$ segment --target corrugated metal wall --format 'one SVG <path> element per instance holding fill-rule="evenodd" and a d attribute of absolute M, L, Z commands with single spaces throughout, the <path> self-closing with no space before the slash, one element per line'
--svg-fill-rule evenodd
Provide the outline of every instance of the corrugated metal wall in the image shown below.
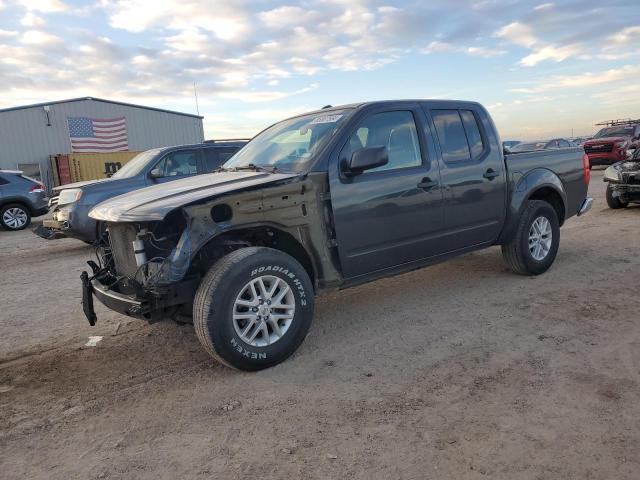
<path fill-rule="evenodd" d="M 44 181 L 50 186 L 54 182 L 49 159 L 49 155 L 72 153 L 67 127 L 67 117 L 82 116 L 93 118 L 112 118 L 125 115 L 127 121 L 129 150 L 134 151 L 141 151 L 157 147 L 200 142 L 204 140 L 203 124 L 201 118 L 94 100 L 82 100 L 66 103 L 51 104 L 49 108 L 50 127 L 47 123 L 47 115 L 42 106 L 0 112 L 0 169 L 15 169 L 19 163 L 40 163 Z"/>

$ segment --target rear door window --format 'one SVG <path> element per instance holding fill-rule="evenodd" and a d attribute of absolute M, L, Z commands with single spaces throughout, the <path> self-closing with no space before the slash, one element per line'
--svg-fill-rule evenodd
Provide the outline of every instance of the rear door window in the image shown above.
<path fill-rule="evenodd" d="M 468 161 L 472 158 L 464 127 L 458 110 L 431 110 L 432 115 L 442 153 L 443 159 L 446 163 L 455 163 Z"/>
<path fill-rule="evenodd" d="M 164 178 L 165 177 L 192 175 L 197 174 L 197 150 L 185 150 L 168 153 L 154 168 L 162 170 Z"/>
<path fill-rule="evenodd" d="M 481 156 L 485 149 L 485 147 L 476 117 L 471 110 L 460 110 L 460 115 L 462 119 L 472 159 L 477 159 Z"/>

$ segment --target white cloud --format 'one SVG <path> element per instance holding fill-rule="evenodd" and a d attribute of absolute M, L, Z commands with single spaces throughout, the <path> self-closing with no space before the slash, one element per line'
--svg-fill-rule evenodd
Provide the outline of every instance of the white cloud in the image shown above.
<path fill-rule="evenodd" d="M 17 36 L 19 32 L 14 30 L 6 30 L 0 29 L 0 38 L 6 38 L 13 37 Z"/>
<path fill-rule="evenodd" d="M 42 18 L 38 16 L 31 12 L 28 12 L 21 18 L 20 23 L 23 25 L 29 27 L 42 27 L 47 23 Z"/>
<path fill-rule="evenodd" d="M 16 3 L 22 6 L 26 9 L 30 11 L 37 11 L 47 13 L 61 12 L 69 9 L 68 5 L 63 2 L 59 0 L 17 0 Z"/>
<path fill-rule="evenodd" d="M 531 87 L 519 87 L 508 90 L 513 93 L 534 94 L 550 90 L 566 88 L 572 90 L 585 87 L 589 87 L 627 80 L 631 78 L 636 78 L 640 73 L 640 65 L 627 65 L 620 68 L 616 68 L 597 72 L 587 72 L 577 75 L 559 75 L 553 76 L 550 80 Z"/>
<path fill-rule="evenodd" d="M 43 31 L 37 30 L 26 30 L 22 35 L 20 39 L 21 43 L 27 45 L 44 46 L 48 46 L 53 47 L 57 45 L 63 43 L 61 38 Z"/>
<path fill-rule="evenodd" d="M 268 91 L 264 90 L 260 91 L 256 90 L 223 92 L 219 94 L 220 97 L 229 99 L 240 100 L 244 102 L 253 103 L 273 101 L 292 96 L 306 93 L 317 88 L 319 84 L 312 84 L 307 87 L 294 91 L 287 92 L 285 91 Z"/>
<path fill-rule="evenodd" d="M 617 49 L 623 46 L 635 44 L 636 45 L 640 43 L 640 26 L 633 26 L 631 27 L 627 27 L 612 35 L 607 38 L 606 41 L 612 43 L 609 45 L 605 45 L 604 50 L 612 49 Z"/>
<path fill-rule="evenodd" d="M 113 2 L 106 0 L 101 0 L 101 4 L 109 13 L 109 22 L 112 27 L 134 32 L 141 32 L 154 27 L 166 27 L 179 31 L 197 28 L 214 33 L 219 40 L 231 40 L 236 39 L 249 31 L 248 19 L 244 11 L 222 0 L 214 0 L 207 2 L 200 2 L 192 0 L 117 0 Z"/>
<path fill-rule="evenodd" d="M 468 47 L 465 51 L 470 55 L 475 56 L 479 56 L 484 58 L 488 58 L 503 55 L 507 53 L 507 51 L 503 49 L 495 49 L 483 47 Z"/>
<path fill-rule="evenodd" d="M 563 61 L 570 57 L 577 56 L 582 53 L 582 48 L 577 45 L 570 45 L 559 47 L 549 45 L 547 46 L 539 47 L 532 54 L 528 55 L 520 60 L 520 64 L 524 66 L 530 67 L 534 66 L 543 61 L 548 60 L 559 62 Z"/>
<path fill-rule="evenodd" d="M 500 28 L 495 34 L 496 37 L 504 38 L 506 40 L 517 45 L 525 47 L 532 47 L 538 43 L 538 40 L 534 34 L 533 30 L 530 26 L 517 22 L 513 22 Z"/>
<path fill-rule="evenodd" d="M 433 53 L 449 52 L 456 49 L 452 44 L 446 42 L 436 41 L 432 41 L 421 51 L 428 54 Z"/>
<path fill-rule="evenodd" d="M 494 36 L 504 39 L 512 43 L 532 50 L 532 53 L 522 58 L 519 63 L 521 66 L 532 67 L 544 61 L 552 60 L 550 61 L 560 62 L 573 57 L 584 59 L 588 59 L 584 52 L 583 46 L 576 43 L 560 46 L 543 42 L 537 38 L 532 27 L 528 25 L 518 22 L 513 22 L 496 31 Z M 543 10 L 551 8 L 552 4 L 542 4 Z"/>

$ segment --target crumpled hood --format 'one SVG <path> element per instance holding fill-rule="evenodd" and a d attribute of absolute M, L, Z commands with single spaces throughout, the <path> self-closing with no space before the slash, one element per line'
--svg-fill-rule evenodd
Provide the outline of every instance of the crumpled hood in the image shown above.
<path fill-rule="evenodd" d="M 624 173 L 640 173 L 640 160 L 631 159 L 615 163 L 612 167 L 619 172 Z"/>
<path fill-rule="evenodd" d="M 237 172 L 221 172 L 196 176 L 160 184 L 136 190 L 102 202 L 90 211 L 89 216 L 99 221 L 114 222 L 158 221 L 164 219 L 168 213 L 177 208 L 191 204 L 201 200 L 208 199 L 231 192 L 263 186 L 296 177 L 297 174 L 272 173 L 251 171 L 239 171 Z"/>
<path fill-rule="evenodd" d="M 105 179 L 100 179 L 84 181 L 67 184 L 61 185 L 53 188 L 53 192 L 59 192 L 66 189 L 70 189 L 83 187 L 94 184 L 113 180 L 110 178 L 103 178 Z"/>

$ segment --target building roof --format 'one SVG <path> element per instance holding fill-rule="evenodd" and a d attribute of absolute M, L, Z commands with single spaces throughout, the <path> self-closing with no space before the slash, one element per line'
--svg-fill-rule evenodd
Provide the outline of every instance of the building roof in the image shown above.
<path fill-rule="evenodd" d="M 203 119 L 203 116 L 180 112 L 152 107 L 104 99 L 87 96 L 89 97 L 84 97 L 62 100 L 19 106 L 0 109 L 0 113 L 36 107 L 41 107 L 59 104 L 76 102 L 89 100 L 106 103 L 142 109 L 162 112 L 179 115 Z"/>

